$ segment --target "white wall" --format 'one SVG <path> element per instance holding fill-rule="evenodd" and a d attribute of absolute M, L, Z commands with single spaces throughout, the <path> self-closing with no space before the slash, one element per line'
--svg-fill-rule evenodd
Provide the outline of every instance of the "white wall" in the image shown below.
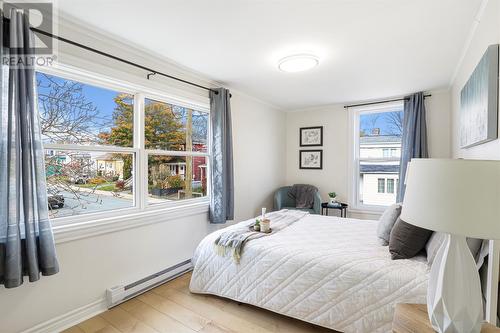
<path fill-rule="evenodd" d="M 132 282 L 177 263 L 190 258 L 197 243 L 209 230 L 206 213 L 179 219 L 146 226 L 60 244 L 56 246 L 61 271 L 54 276 L 46 277 L 35 283 L 26 282 L 21 287 L 12 289 L 0 288 L 0 331 L 7 333 L 19 332 L 23 330 L 89 304 L 103 299 L 105 289 L 117 285 Z"/>
<path fill-rule="evenodd" d="M 260 214 L 260 207 L 267 207 L 270 211 L 273 207 L 273 196 L 276 189 L 285 184 L 285 172 L 286 167 L 285 160 L 285 124 L 286 114 L 275 110 L 271 107 L 256 100 L 240 94 L 233 94 L 231 102 L 232 107 L 234 142 L 233 141 L 235 176 L 235 186 L 238 190 L 235 194 L 235 222 Z"/>
<path fill-rule="evenodd" d="M 457 69 L 457 74 L 452 86 L 452 99 L 453 139 L 452 143 L 453 147 L 453 156 L 457 158 L 480 159 L 500 159 L 500 139 L 466 149 L 461 149 L 459 143 L 459 132 L 460 92 L 489 45 L 500 43 L 500 1 L 488 1 L 487 5 L 482 16 L 468 48 L 464 56 L 463 61 Z M 499 118 L 499 127 L 500 125 L 500 116 Z"/>
<path fill-rule="evenodd" d="M 286 184 L 305 183 L 314 185 L 319 188 L 322 198 L 326 201 L 328 192 L 335 191 L 341 201 L 347 202 L 349 181 L 348 176 L 348 163 L 349 119 L 348 112 L 343 105 L 332 105 L 317 108 L 297 111 L 287 112 L 286 123 L 286 142 L 287 159 Z M 433 96 L 426 99 L 427 120 L 428 128 L 429 148 L 431 157 L 439 157 L 446 158 L 451 156 L 450 149 L 450 93 L 446 90 L 430 92 Z M 298 163 L 299 149 L 308 149 L 299 147 L 299 127 L 323 126 L 324 143 L 322 147 L 315 147 L 315 149 L 323 149 L 323 170 L 300 170 Z M 349 215 L 358 218 L 376 218 L 380 215 L 365 212 Z"/>
<path fill-rule="evenodd" d="M 57 244 L 57 249 L 61 270 L 59 274 L 49 277 L 44 277 L 36 283 L 25 282 L 23 286 L 13 289 L 0 288 L 0 332 L 5 333 L 19 332 L 90 304 L 97 304 L 97 309 L 102 307 L 101 301 L 106 288 L 135 281 L 191 257 L 197 244 L 209 231 L 215 228 L 208 223 L 206 212 L 169 220 L 161 218 L 154 224 Z M 284 183 L 285 155 L 285 114 L 275 108 L 237 91 L 232 91 L 233 138 L 235 177 L 235 200 L 236 220 L 251 218 L 263 206 L 272 207 L 271 192 Z M 200 101 L 207 101 L 207 92 L 159 77 L 147 82 L 144 72 L 80 50 L 69 48 L 61 43 L 59 59 L 92 71 L 160 89 Z M 59 34 L 134 61 L 205 85 L 218 86 L 209 80 L 175 65 L 133 49 L 131 45 L 121 45 L 100 35 L 97 41 L 84 30 L 70 30 L 62 27 Z"/>
<path fill-rule="evenodd" d="M 457 66 L 456 75 L 452 83 L 451 93 L 452 105 L 452 153 L 454 158 L 495 160 L 500 160 L 500 139 L 469 148 L 464 149 L 460 148 L 459 140 L 460 120 L 460 92 L 480 60 L 489 45 L 500 43 L 500 1 L 490 0 L 479 17 L 479 22 L 465 51 L 462 62 Z M 500 313 L 500 308 L 497 308 L 497 313 Z M 500 116 L 499 118 L 499 131 L 500 129 Z"/>

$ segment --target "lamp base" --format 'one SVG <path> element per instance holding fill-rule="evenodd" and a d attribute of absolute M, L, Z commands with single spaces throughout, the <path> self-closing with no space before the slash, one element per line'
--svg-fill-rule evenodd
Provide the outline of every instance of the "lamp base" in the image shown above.
<path fill-rule="evenodd" d="M 441 333 L 480 333 L 483 316 L 481 286 L 478 272 L 475 261 L 469 249 L 465 236 L 447 235 L 447 240 L 440 248 L 431 267 L 427 299 L 427 305 L 430 320 L 434 329 Z"/>

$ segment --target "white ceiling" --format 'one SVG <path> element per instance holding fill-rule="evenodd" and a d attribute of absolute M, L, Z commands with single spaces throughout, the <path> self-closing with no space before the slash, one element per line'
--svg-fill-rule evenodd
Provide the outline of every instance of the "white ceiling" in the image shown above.
<path fill-rule="evenodd" d="M 349 102 L 388 97 L 417 91 L 447 87 L 458 62 L 481 0 L 200 0 L 140 0 L 59 0 L 61 15 L 68 14 L 104 32 L 108 32 L 170 59 L 227 85 L 285 109 L 294 109 L 326 104 Z M 279 58 L 298 52 L 310 52 L 320 57 L 320 65 L 311 71 L 300 73 L 283 73 L 276 68 Z"/>

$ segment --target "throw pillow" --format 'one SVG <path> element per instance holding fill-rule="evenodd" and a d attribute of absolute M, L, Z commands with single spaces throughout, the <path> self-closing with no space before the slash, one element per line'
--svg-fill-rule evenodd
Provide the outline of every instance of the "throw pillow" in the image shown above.
<path fill-rule="evenodd" d="M 446 238 L 446 234 L 439 232 L 434 232 L 430 238 L 426 245 L 427 259 L 429 266 L 431 266 L 441 245 L 445 242 Z M 467 243 L 470 250 L 477 264 L 480 258 L 480 252 L 483 241 L 482 239 L 471 238 L 467 238 Z"/>
<path fill-rule="evenodd" d="M 389 250 L 391 254 L 391 258 L 394 260 L 399 259 L 408 259 L 415 256 L 424 249 L 432 233 L 432 231 L 409 224 L 398 218 L 390 234 L 389 246 Z"/>
<path fill-rule="evenodd" d="M 387 208 L 379 219 L 379 223 L 377 229 L 377 234 L 379 241 L 381 245 L 385 246 L 389 244 L 390 234 L 393 227 L 399 217 L 401 213 L 402 208 L 401 204 L 397 203 Z"/>

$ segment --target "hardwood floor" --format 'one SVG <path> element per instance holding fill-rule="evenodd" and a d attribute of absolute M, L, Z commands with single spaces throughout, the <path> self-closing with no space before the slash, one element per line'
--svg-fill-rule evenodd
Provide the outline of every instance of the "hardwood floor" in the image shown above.
<path fill-rule="evenodd" d="M 193 294 L 189 292 L 188 286 L 191 275 L 188 273 L 174 280 L 164 284 L 99 315 L 85 321 L 64 331 L 63 333 L 212 333 L 264 333 L 269 332 L 292 333 L 303 333 L 318 332 L 331 333 L 335 331 L 319 327 L 252 306 L 244 304 L 239 305 L 233 301 L 213 296 Z"/>

